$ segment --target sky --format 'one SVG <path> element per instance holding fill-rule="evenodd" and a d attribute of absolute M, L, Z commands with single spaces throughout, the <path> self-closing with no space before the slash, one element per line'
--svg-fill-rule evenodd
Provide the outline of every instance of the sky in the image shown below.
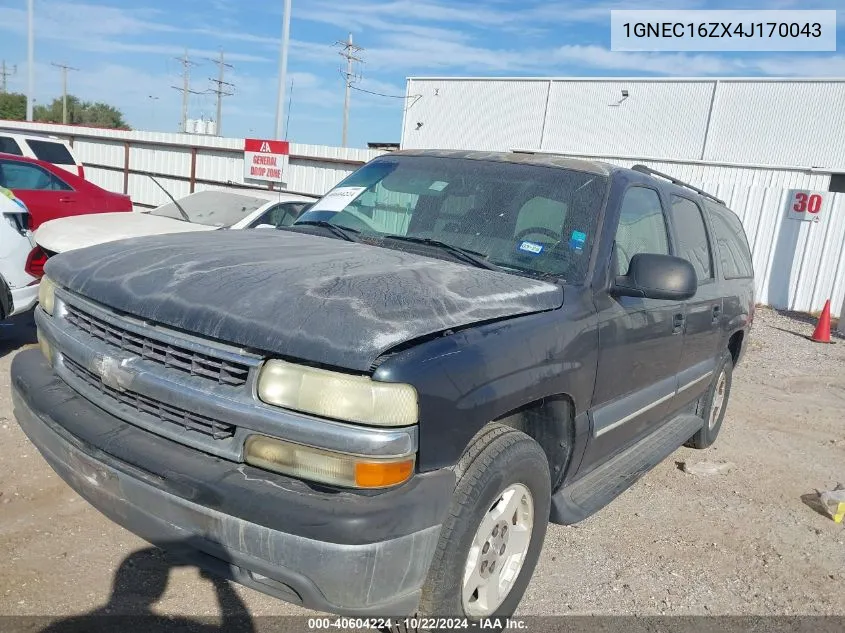
<path fill-rule="evenodd" d="M 293 0 L 288 69 L 290 108 L 287 138 L 293 142 L 340 146 L 344 91 L 341 70 L 345 63 L 335 43 L 352 33 L 355 44 L 363 47 L 350 109 L 349 146 L 366 147 L 367 142 L 399 142 L 408 76 L 845 76 L 845 8 L 838 13 L 838 51 L 834 53 L 640 53 L 610 51 L 610 9 L 630 9 L 836 9 L 842 0 L 757 0 L 740 4 L 726 0 L 579 1 L 573 0 Z M 283 0 L 35 0 L 35 45 L 36 103 L 46 103 L 61 94 L 61 71 L 50 64 L 65 64 L 79 69 L 68 72 L 69 92 L 85 100 L 103 101 L 120 108 L 133 129 L 177 132 L 180 124 L 181 102 L 182 65 L 176 58 L 189 51 L 191 89 L 204 94 L 190 95 L 189 117 L 214 117 L 216 97 L 208 93 L 218 69 L 212 60 L 223 50 L 228 64 L 225 80 L 234 84 L 234 94 L 223 100 L 222 133 L 227 136 L 273 138 L 275 122 Z M 26 91 L 26 0 L 0 0 L 0 59 L 18 70 L 8 78 L 8 91 Z"/>

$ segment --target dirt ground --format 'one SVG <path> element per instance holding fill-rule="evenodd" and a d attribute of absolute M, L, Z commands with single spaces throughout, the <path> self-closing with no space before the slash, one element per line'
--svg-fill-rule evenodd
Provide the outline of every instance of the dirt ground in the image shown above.
<path fill-rule="evenodd" d="M 751 350 L 735 374 L 732 397 L 720 438 L 710 451 L 681 449 L 600 513 L 576 527 L 550 526 L 540 562 L 519 614 L 758 615 L 845 615 L 845 524 L 837 524 L 812 508 L 814 490 L 828 490 L 845 480 L 845 339 L 831 346 L 807 341 L 814 323 L 761 309 L 757 313 Z M 244 588 L 210 580 L 193 568 L 181 566 L 94 511 L 54 475 L 18 427 L 11 411 L 8 371 L 13 355 L 35 344 L 34 326 L 25 318 L 0 329 L 0 608 L 0 615 L 48 615 L 64 617 L 106 608 L 109 613 L 146 611 L 173 616 L 217 616 L 222 602 L 226 611 L 259 615 L 305 614 L 309 612 Z M 705 460 L 734 464 L 729 472 L 706 476 L 689 475 L 678 466 Z"/>

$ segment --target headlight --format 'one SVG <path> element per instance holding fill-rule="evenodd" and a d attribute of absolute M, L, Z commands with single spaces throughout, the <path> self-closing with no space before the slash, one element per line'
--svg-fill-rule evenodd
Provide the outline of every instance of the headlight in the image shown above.
<path fill-rule="evenodd" d="M 264 436 L 254 435 L 248 438 L 245 445 L 245 461 L 253 466 L 313 481 L 345 487 L 366 488 L 382 488 L 396 485 L 405 481 L 410 477 L 414 469 L 414 457 L 410 456 L 396 459 L 383 459 L 379 460 L 317 449 Z"/>
<path fill-rule="evenodd" d="M 44 311 L 51 315 L 53 314 L 55 302 L 55 284 L 48 277 L 44 276 L 40 279 L 39 290 L 39 295 L 38 297 L 39 303 Z"/>
<path fill-rule="evenodd" d="M 410 385 L 375 381 L 365 376 L 356 376 L 298 365 L 279 360 L 266 361 L 259 378 L 258 396 L 265 403 L 323 417 L 380 426 L 405 426 L 415 424 L 418 420 L 417 391 Z"/>

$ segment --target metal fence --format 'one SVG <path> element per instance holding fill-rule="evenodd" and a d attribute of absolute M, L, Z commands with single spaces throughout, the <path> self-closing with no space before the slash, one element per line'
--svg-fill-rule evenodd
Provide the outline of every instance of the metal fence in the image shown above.
<path fill-rule="evenodd" d="M 109 190 L 130 194 L 136 207 L 147 208 L 165 204 L 169 200 L 148 176 L 152 175 L 176 198 L 201 190 L 218 187 L 264 186 L 244 183 L 243 139 L 184 134 L 110 130 L 94 128 L 2 120 L 0 127 L 10 130 L 54 135 L 68 141 L 84 165 L 87 179 Z M 289 162 L 286 172 L 284 190 L 320 196 L 361 165 L 384 152 L 380 151 L 299 144 L 291 142 Z"/>

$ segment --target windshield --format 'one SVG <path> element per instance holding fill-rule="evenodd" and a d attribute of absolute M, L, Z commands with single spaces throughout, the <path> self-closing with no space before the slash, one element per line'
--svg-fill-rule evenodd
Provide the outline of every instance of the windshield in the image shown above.
<path fill-rule="evenodd" d="M 248 215 L 269 202 L 267 199 L 255 197 L 245 194 L 220 191 L 201 191 L 177 200 L 179 204 L 185 211 L 191 223 L 219 227 L 229 227 L 243 219 Z M 177 207 L 172 201 L 149 212 L 149 215 L 172 218 L 179 220 L 184 220 Z"/>
<path fill-rule="evenodd" d="M 432 157 L 386 156 L 375 160 L 352 174 L 304 213 L 296 223 L 325 221 L 357 231 L 360 237 L 377 238 L 380 245 L 392 248 L 408 248 L 408 242 L 382 238 L 391 234 L 433 240 L 479 254 L 489 263 L 511 271 L 540 276 L 552 275 L 578 284 L 585 277 L 599 213 L 608 183 L 605 176 L 566 169 L 501 162 Z"/>

